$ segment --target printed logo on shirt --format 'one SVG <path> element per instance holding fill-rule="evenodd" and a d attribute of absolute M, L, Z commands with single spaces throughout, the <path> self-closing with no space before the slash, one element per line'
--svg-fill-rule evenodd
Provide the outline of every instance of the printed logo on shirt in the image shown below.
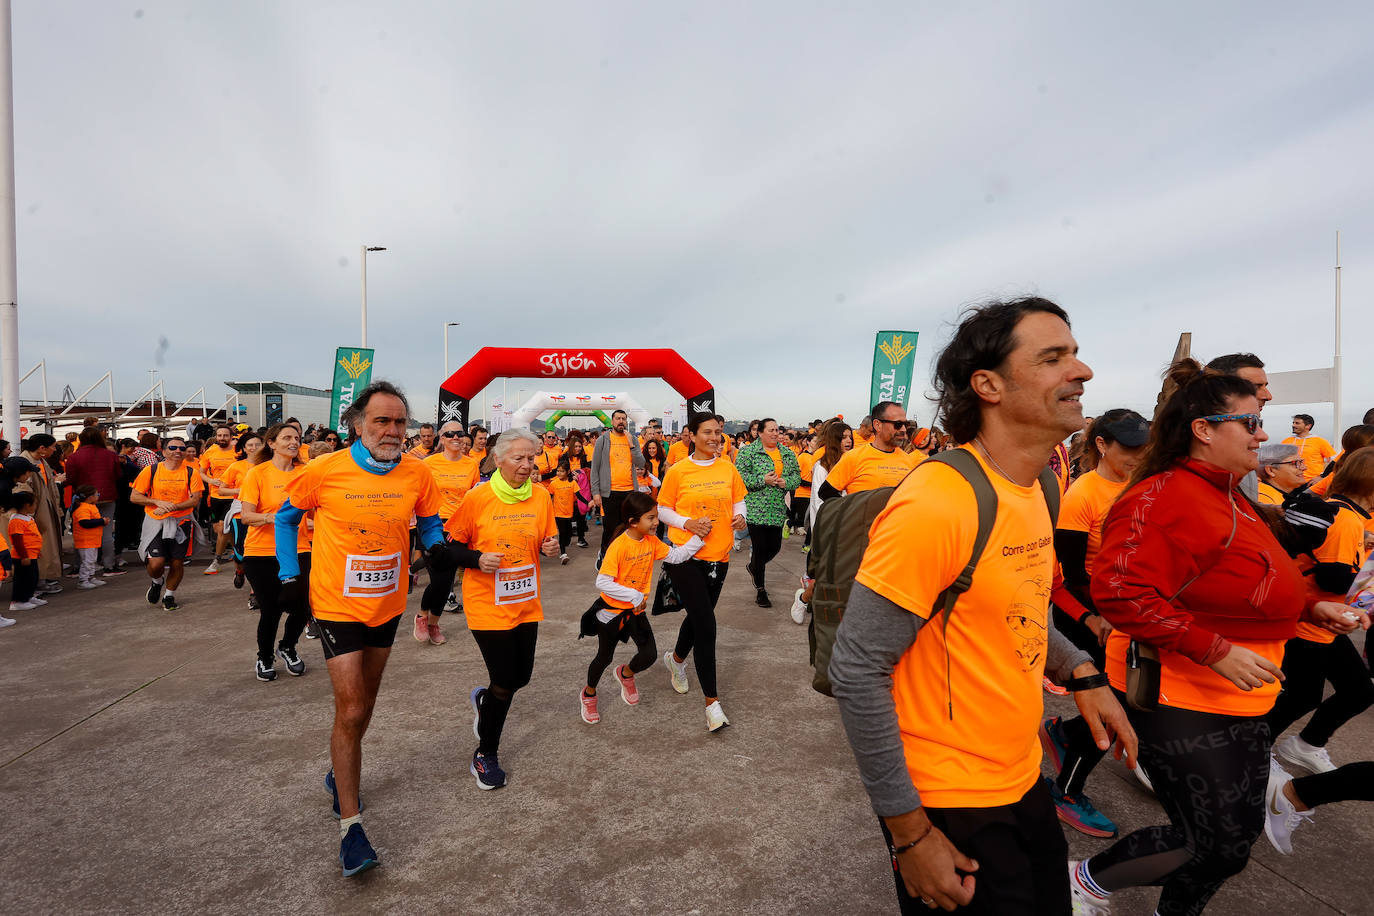
<path fill-rule="evenodd" d="M 1005 622 L 1014 635 L 1021 640 L 1020 648 L 1015 652 L 1022 671 L 1031 671 L 1039 665 L 1047 647 L 1047 628 L 1046 611 L 1051 590 L 1049 582 L 1042 576 L 1036 576 L 1024 581 L 1015 592 L 1012 605 L 1005 616 Z"/>

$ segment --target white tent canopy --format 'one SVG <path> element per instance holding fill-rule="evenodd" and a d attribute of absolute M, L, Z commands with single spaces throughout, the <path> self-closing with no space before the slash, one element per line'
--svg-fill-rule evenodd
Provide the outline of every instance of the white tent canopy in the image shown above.
<path fill-rule="evenodd" d="M 623 409 L 638 427 L 646 426 L 651 417 L 650 413 L 625 392 L 603 393 L 573 393 L 538 391 L 521 407 L 510 416 L 510 427 L 527 427 L 543 413 L 557 410 L 578 411 L 600 410 L 608 414 L 617 409 Z"/>

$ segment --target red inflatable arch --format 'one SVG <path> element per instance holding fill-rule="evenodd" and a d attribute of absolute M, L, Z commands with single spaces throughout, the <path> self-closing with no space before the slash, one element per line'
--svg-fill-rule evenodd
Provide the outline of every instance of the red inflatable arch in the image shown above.
<path fill-rule="evenodd" d="M 439 396 L 439 419 L 441 423 L 456 420 L 467 426 L 471 399 L 493 380 L 500 377 L 617 379 L 622 378 L 662 378 L 688 402 L 688 413 L 716 412 L 714 390 L 710 383 L 673 349 L 552 349 L 484 347 L 441 385 Z"/>

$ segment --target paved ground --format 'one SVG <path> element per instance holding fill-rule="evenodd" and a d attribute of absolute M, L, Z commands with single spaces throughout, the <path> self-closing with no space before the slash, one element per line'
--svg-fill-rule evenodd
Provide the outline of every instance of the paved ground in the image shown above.
<path fill-rule="evenodd" d="M 121 577 L 99 592 L 68 590 L 0 634 L 0 824 L 8 841 L 0 886 L 0 913 L 244 912 L 249 910 L 491 913 L 874 913 L 894 910 L 887 862 L 831 701 L 810 690 L 805 633 L 785 616 L 790 583 L 803 564 L 795 538 L 774 565 L 775 609 L 756 609 L 741 562 L 730 574 L 720 608 L 721 693 L 733 727 L 708 735 L 699 694 L 676 696 L 660 666 L 643 677 L 640 707 L 622 704 L 607 679 L 601 725 L 582 724 L 575 699 L 595 647 L 575 638 L 578 618 L 592 600 L 592 551 L 577 551 L 572 566 L 545 565 L 546 611 L 533 682 L 515 701 L 501 751 L 511 786 L 500 792 L 479 792 L 466 770 L 474 744 L 465 697 L 485 672 L 459 617 L 447 617 L 448 646 L 419 645 L 403 626 L 365 746 L 363 787 L 367 826 L 385 867 L 345 882 L 336 863 L 338 835 L 323 786 L 331 711 L 327 679 L 318 645 L 303 642 L 307 676 L 262 684 L 252 677 L 254 619 L 227 575 L 204 577 L 200 563 L 191 569 L 175 615 L 145 604 L 142 573 Z M 1299 835 L 1293 857 L 1279 856 L 1262 840 L 1247 870 L 1218 894 L 1208 914 L 1374 913 L 1366 862 L 1374 839 L 1373 808 L 1352 802 L 1326 810 Z M 1089 782 L 1094 798 L 1126 831 L 1163 820 L 1157 804 L 1113 761 Z M 1374 727 L 1368 714 L 1339 733 L 1331 748 L 1338 762 L 1370 756 Z M 1144 890 L 1122 893 L 1118 912 L 1149 913 L 1155 894 Z M 654 618 L 661 649 L 672 645 L 677 619 Z M 1092 855 L 1106 843 L 1072 834 L 1075 855 Z"/>

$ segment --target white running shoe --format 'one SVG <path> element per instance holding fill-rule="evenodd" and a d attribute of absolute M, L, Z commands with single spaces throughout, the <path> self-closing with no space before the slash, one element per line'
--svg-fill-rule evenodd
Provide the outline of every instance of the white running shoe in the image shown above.
<path fill-rule="evenodd" d="M 791 618 L 795 624 L 801 625 L 805 623 L 806 604 L 801 597 L 805 589 L 799 588 L 794 594 L 794 601 L 791 608 Z"/>
<path fill-rule="evenodd" d="M 207 567 L 203 572 L 203 575 L 215 575 L 220 573 L 220 562 L 218 558 L 215 558 Z"/>
<path fill-rule="evenodd" d="M 708 731 L 714 732 L 730 724 L 724 713 L 719 700 L 706 707 L 706 714 Z"/>
<path fill-rule="evenodd" d="M 1325 747 L 1314 747 L 1296 735 L 1281 740 L 1274 748 L 1275 755 L 1282 761 L 1314 775 L 1320 773 L 1330 772 L 1336 769 Z"/>
<path fill-rule="evenodd" d="M 567 565 L 569 561 L 569 555 L 563 552 L 560 556 L 560 565 Z"/>
<path fill-rule="evenodd" d="M 1284 787 L 1292 780 L 1291 776 L 1278 765 L 1277 761 L 1271 758 L 1270 777 L 1266 793 L 1265 820 L 1265 834 L 1279 854 L 1292 855 L 1292 833 L 1306 821 L 1313 819 L 1316 811 L 1299 812 L 1284 793 Z"/>
<path fill-rule="evenodd" d="M 101 579 L 90 579 L 88 580 L 82 580 L 78 582 L 78 588 L 86 590 L 95 589 L 107 584 L 107 582 Z"/>
<path fill-rule="evenodd" d="M 1068 864 L 1073 916 L 1110 916 L 1110 904 L 1107 897 L 1100 896 L 1092 890 L 1086 887 L 1079 878 L 1078 871 L 1080 860 L 1070 860 Z"/>
<path fill-rule="evenodd" d="M 49 603 L 46 599 L 39 597 L 36 595 L 30 599 L 30 603 L 35 606 L 44 606 Z"/>
<path fill-rule="evenodd" d="M 1142 764 L 1137 759 L 1137 765 L 1131 772 L 1144 788 L 1152 794 L 1154 794 L 1154 790 L 1151 781 Z"/>
<path fill-rule="evenodd" d="M 451 613 L 456 611 L 459 609 L 460 605 L 454 593 L 450 591 L 443 610 L 446 613 Z"/>
<path fill-rule="evenodd" d="M 40 606 L 31 600 L 24 602 L 17 602 L 11 601 L 9 605 L 9 609 L 11 612 L 18 611 L 24 611 L 31 610 Z"/>
<path fill-rule="evenodd" d="M 4 628 L 12 625 L 16 623 L 15 619 L 0 616 L 0 628 Z"/>
<path fill-rule="evenodd" d="M 676 663 L 671 650 L 663 656 L 664 665 L 669 669 L 672 688 L 679 694 L 685 694 L 690 690 L 687 676 L 686 663 Z"/>

